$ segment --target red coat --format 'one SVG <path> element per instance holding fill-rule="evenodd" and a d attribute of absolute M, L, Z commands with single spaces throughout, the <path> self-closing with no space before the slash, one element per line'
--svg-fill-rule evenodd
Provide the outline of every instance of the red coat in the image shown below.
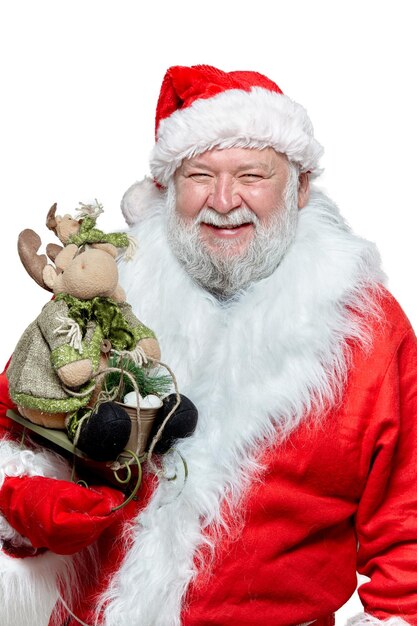
<path fill-rule="evenodd" d="M 201 579 L 189 595 L 189 610 L 184 613 L 184 626 L 233 626 L 251 626 L 256 623 L 268 626 L 286 626 L 325 616 L 341 607 L 356 589 L 356 570 L 372 579 L 358 591 L 366 611 L 381 619 L 399 615 L 412 625 L 417 626 L 417 340 L 398 304 L 387 298 L 384 309 L 389 322 L 380 333 L 370 355 L 355 351 L 347 387 L 340 407 L 324 417 L 321 426 L 303 424 L 284 446 L 269 452 L 263 460 L 267 468 L 263 481 L 254 485 L 245 505 L 247 512 L 246 524 L 229 541 L 224 540 L 213 569 L 213 576 Z"/>
<path fill-rule="evenodd" d="M 381 325 L 374 321 L 374 344 L 369 355 L 354 347 L 351 367 L 342 402 L 319 420 L 305 421 L 283 446 L 268 451 L 262 460 L 266 468 L 261 481 L 255 482 L 241 507 L 242 518 L 230 520 L 231 531 L 218 536 L 214 562 L 201 570 L 198 578 L 189 590 L 182 617 L 182 626 L 289 626 L 321 618 L 320 626 L 331 623 L 327 617 L 344 604 L 356 588 L 356 570 L 372 579 L 359 590 L 366 612 L 380 619 L 398 615 L 413 626 L 417 625 L 417 341 L 408 321 L 394 299 L 387 295 L 382 305 L 386 319 Z M 83 622 L 92 623 L 95 600 L 122 559 L 121 534 L 123 522 L 122 518 L 106 529 L 98 540 L 101 567 L 100 582 L 84 579 L 85 594 L 74 612 Z M 133 516 L 145 505 L 151 491 L 145 484 L 140 499 L 124 511 L 124 518 Z M 7 404 L 4 385 L 1 399 Z M 76 620 L 64 623 L 76 626 Z M 62 622 L 51 621 L 56 626 Z"/>

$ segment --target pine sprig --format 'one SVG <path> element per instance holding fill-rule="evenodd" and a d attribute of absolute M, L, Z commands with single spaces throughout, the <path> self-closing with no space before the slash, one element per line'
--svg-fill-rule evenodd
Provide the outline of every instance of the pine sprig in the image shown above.
<path fill-rule="evenodd" d="M 151 394 L 161 397 L 169 393 L 172 389 L 172 380 L 170 376 L 164 375 L 150 374 L 148 369 L 140 367 L 132 360 L 127 357 L 121 357 L 113 356 L 109 358 L 108 367 L 120 368 L 129 373 L 135 380 L 139 390 L 140 396 L 145 397 Z M 108 392 L 119 387 L 121 376 L 120 372 L 110 372 L 105 379 L 105 387 Z M 128 393 L 135 390 L 128 376 L 123 376 L 123 382 L 120 390 L 119 397 L 121 398 Z"/>

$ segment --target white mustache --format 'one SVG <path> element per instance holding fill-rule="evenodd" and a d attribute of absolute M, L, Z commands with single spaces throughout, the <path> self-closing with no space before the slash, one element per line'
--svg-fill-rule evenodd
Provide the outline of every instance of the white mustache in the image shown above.
<path fill-rule="evenodd" d="M 213 209 L 207 208 L 202 209 L 196 219 L 196 224 L 204 223 L 220 227 L 237 226 L 244 224 L 251 223 L 256 225 L 259 221 L 256 215 L 249 209 L 245 207 L 240 207 L 226 214 L 220 214 Z"/>

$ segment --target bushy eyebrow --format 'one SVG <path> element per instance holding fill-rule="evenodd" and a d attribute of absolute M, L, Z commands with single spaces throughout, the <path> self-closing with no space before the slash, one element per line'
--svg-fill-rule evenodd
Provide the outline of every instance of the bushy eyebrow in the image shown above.
<path fill-rule="evenodd" d="M 251 169 L 264 169 L 266 170 L 270 168 L 270 164 L 262 161 L 253 161 L 242 165 L 238 167 L 236 171 L 239 172 Z M 205 164 L 205 163 L 198 160 L 190 160 L 192 159 L 182 162 L 182 167 L 186 167 L 206 169 L 212 169 L 210 165 Z"/>
<path fill-rule="evenodd" d="M 255 161 L 244 165 L 244 166 L 238 168 L 238 171 L 241 171 L 249 169 L 268 169 L 270 168 L 270 164 L 263 162 L 259 161 Z"/>

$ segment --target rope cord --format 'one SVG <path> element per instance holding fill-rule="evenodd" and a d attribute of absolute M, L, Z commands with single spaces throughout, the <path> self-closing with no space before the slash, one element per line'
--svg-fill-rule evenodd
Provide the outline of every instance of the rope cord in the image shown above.
<path fill-rule="evenodd" d="M 135 497 L 138 490 L 141 484 L 142 480 L 142 467 L 140 462 L 136 454 L 129 450 L 125 451 L 131 454 L 136 463 L 138 470 L 138 477 L 135 486 L 132 491 L 128 498 L 119 505 L 111 509 L 111 513 L 115 512 L 119 510 L 125 506 Z M 127 473 L 126 479 L 121 479 L 117 473 L 117 470 L 113 470 L 115 478 L 119 484 L 129 484 L 132 474 L 129 464 L 126 462 L 124 465 L 126 469 Z"/>
<path fill-rule="evenodd" d="M 25 442 L 26 432 L 26 426 L 24 426 L 22 432 L 21 440 L 20 441 L 19 445 L 19 449 L 22 450 L 24 446 Z"/>
<path fill-rule="evenodd" d="M 139 457 L 139 446 L 141 431 L 140 408 L 140 395 L 137 383 L 132 374 L 121 366 L 119 367 L 113 367 L 103 368 L 91 377 L 99 379 L 111 372 L 116 372 L 121 373 L 118 390 L 111 395 L 107 391 L 101 390 L 93 410 L 104 401 L 113 400 L 119 395 L 123 382 L 123 376 L 126 375 L 131 382 L 135 391 L 137 400 L 136 415 L 138 426 L 138 438 L 135 453 Z M 181 401 L 176 378 L 173 372 L 169 366 L 161 361 L 148 357 L 149 361 L 166 369 L 172 378 L 176 396 L 176 402 L 163 421 L 157 432 L 153 438 L 146 456 L 146 459 L 152 472 L 159 476 L 163 476 L 163 473 L 153 461 L 152 457 L 154 449 L 159 440 L 166 425 L 169 420 L 178 407 Z M 116 352 L 124 357 L 128 357 L 129 353 L 124 352 L 120 353 Z"/>
<path fill-rule="evenodd" d="M 123 384 L 123 375 L 127 376 L 132 384 L 135 392 L 137 401 L 136 410 L 136 417 L 138 429 L 138 433 L 135 451 L 125 450 L 132 458 L 120 465 L 119 457 L 110 465 L 116 481 L 123 485 L 128 485 L 132 477 L 131 464 L 135 463 L 138 468 L 138 477 L 135 485 L 131 493 L 122 504 L 110 509 L 112 513 L 126 506 L 135 496 L 140 486 L 143 474 L 141 463 L 139 459 L 141 434 L 140 403 L 140 394 L 136 380 L 130 372 L 123 368 L 121 359 L 120 367 L 104 367 L 90 377 L 98 381 L 109 373 L 116 372 L 121 374 L 118 387 L 111 391 L 101 389 L 98 395 L 92 411 L 93 412 L 104 402 L 115 400 L 120 395 Z M 152 440 L 145 458 L 151 471 L 159 477 L 174 481 L 178 476 L 166 477 L 163 469 L 157 466 L 152 457 L 154 449 L 160 438 L 167 423 L 180 404 L 181 400 L 175 375 L 168 365 L 155 359 L 149 358 L 149 361 L 166 369 L 172 378 L 176 396 L 176 400 L 173 406 L 164 419 Z M 78 440 L 81 427 L 85 420 L 89 418 L 92 413 L 88 413 L 79 421 L 74 438 L 74 451 Z M 184 485 L 188 474 L 188 467 L 183 457 L 179 454 L 184 466 Z M 117 473 L 121 469 L 126 469 L 126 475 L 123 480 Z M 124 351 L 118 355 L 125 357 L 130 355 Z"/>
<path fill-rule="evenodd" d="M 147 458 L 148 463 L 151 469 L 154 473 L 160 477 L 164 475 L 163 472 L 156 465 L 153 461 L 152 456 L 155 447 L 158 442 L 167 423 L 180 404 L 181 400 L 179 392 L 176 378 L 173 372 L 169 366 L 162 362 L 155 359 L 148 358 L 150 361 L 163 367 L 166 369 L 172 378 L 175 390 L 176 396 L 176 401 L 173 407 L 163 421 L 157 432 L 154 437 L 149 447 Z"/>
<path fill-rule="evenodd" d="M 93 385 L 86 390 L 82 392 L 76 392 L 72 389 L 69 388 L 62 384 L 61 385 L 63 390 L 69 395 L 76 398 L 83 398 L 89 396 L 94 390 L 95 385 Z M 95 376 L 94 374 L 91 378 L 92 378 L 96 377 Z"/>
<path fill-rule="evenodd" d="M 116 372 L 121 374 L 120 380 L 123 381 L 123 375 L 126 375 L 130 379 L 135 391 L 137 400 L 136 413 L 136 418 L 138 426 L 138 438 L 135 453 L 139 457 L 139 446 L 141 431 L 140 409 L 140 405 L 139 401 L 140 395 L 136 381 L 132 375 L 121 367 L 111 367 L 107 368 L 103 368 L 91 376 L 95 378 L 99 379 L 104 377 L 107 373 Z M 120 382 L 119 384 L 119 388 L 115 394 L 112 394 L 102 389 L 93 408 L 93 413 L 102 403 L 115 399 L 119 393 L 120 387 Z M 83 417 L 77 426 L 76 434 L 74 440 L 78 440 L 80 427 L 84 419 Z"/>
<path fill-rule="evenodd" d="M 74 447 L 77 447 L 78 442 L 80 434 L 82 424 L 87 420 L 90 418 L 92 411 L 85 414 L 80 420 L 77 425 L 77 427 L 73 441 Z"/>

